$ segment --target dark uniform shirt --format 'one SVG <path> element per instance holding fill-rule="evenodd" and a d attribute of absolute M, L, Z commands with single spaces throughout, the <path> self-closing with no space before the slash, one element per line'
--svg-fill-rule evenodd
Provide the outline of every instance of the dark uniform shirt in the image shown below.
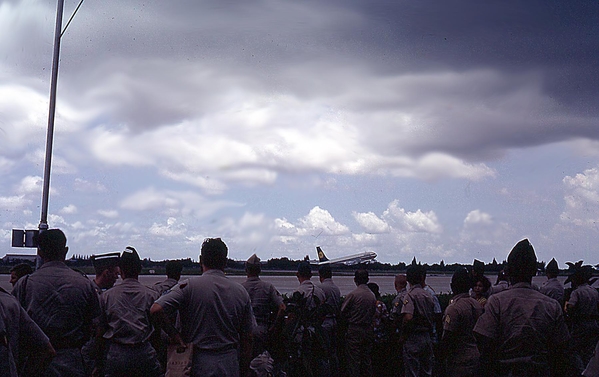
<path fill-rule="evenodd" d="M 539 291 L 547 296 L 552 298 L 563 304 L 564 292 L 564 287 L 560 281 L 556 278 L 551 278 L 544 282 L 539 289 Z"/>
<path fill-rule="evenodd" d="M 397 320 L 400 318 L 401 314 L 401 309 L 402 311 L 404 297 L 407 292 L 407 288 L 403 288 L 402 290 L 398 292 L 396 296 L 392 301 L 390 313 L 391 317 L 393 320 Z"/>
<path fill-rule="evenodd" d="M 473 329 L 478 319 L 483 312 L 481 305 L 467 293 L 463 293 L 453 297 L 445 312 L 443 319 L 443 328 L 444 332 L 451 332 L 455 341 L 452 345 L 451 349 L 447 349 L 448 356 L 448 360 L 451 364 L 476 366 L 480 355 L 477 347 L 476 340 L 473 333 Z"/>
<path fill-rule="evenodd" d="M 324 291 L 319 287 L 314 285 L 311 280 L 304 280 L 295 291 L 300 293 L 307 299 L 306 304 L 308 309 L 313 309 L 318 306 L 316 302 L 313 297 L 317 297 L 320 304 L 326 302 L 326 297 Z"/>
<path fill-rule="evenodd" d="M 251 305 L 250 297 L 242 285 L 231 280 L 220 270 L 212 269 L 204 272 L 201 276 L 192 278 L 182 282 L 171 291 L 158 299 L 156 303 L 166 310 L 179 310 L 181 319 L 181 334 L 184 342 L 191 342 L 198 348 L 202 350 L 217 350 L 229 347 L 237 347 L 239 343 L 241 334 L 251 334 L 256 324 Z"/>
<path fill-rule="evenodd" d="M 36 271 L 27 277 L 20 279 L 15 286 L 12 292 L 30 316 L 39 326 L 49 338 L 55 349 L 81 347 L 89 337 L 93 319 L 99 316 L 100 310 L 98 296 L 90 281 L 79 273 L 72 270 L 65 263 L 58 261 L 45 263 Z"/>
<path fill-rule="evenodd" d="M 536 370 L 543 375 L 549 368 L 548 354 L 552 345 L 556 346 L 570 339 L 570 335 L 566 326 L 560 305 L 557 301 L 546 296 L 535 290 L 527 283 L 517 283 L 509 289 L 490 296 L 484 312 L 477 322 L 473 331 L 493 340 L 497 343 L 497 358 L 503 371 L 527 369 Z"/>
<path fill-rule="evenodd" d="M 102 314 L 100 322 L 106 330 L 103 337 L 117 343 L 127 345 L 135 345 L 147 341 L 151 335 L 153 330 L 149 317 L 149 309 L 154 302 L 159 296 L 158 292 L 144 286 L 136 279 L 127 278 L 120 284 L 115 286 L 101 295 L 100 300 L 101 302 Z"/>

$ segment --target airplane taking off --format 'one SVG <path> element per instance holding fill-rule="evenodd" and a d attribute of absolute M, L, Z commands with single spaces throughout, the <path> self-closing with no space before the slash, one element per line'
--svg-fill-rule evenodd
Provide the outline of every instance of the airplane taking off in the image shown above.
<path fill-rule="evenodd" d="M 342 264 L 350 266 L 355 265 L 362 263 L 369 263 L 373 262 L 377 255 L 376 253 L 371 251 L 332 259 L 328 259 L 322 250 L 318 245 L 316 248 L 317 249 L 318 261 L 314 260 L 310 261 L 310 264 L 317 265 L 332 264 Z"/>

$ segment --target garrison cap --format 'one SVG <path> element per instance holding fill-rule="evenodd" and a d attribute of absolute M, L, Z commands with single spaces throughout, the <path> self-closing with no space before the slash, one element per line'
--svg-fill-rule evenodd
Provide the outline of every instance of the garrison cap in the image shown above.
<path fill-rule="evenodd" d="M 508 271 L 508 275 L 512 277 L 531 277 L 536 275 L 537 269 L 537 258 L 533 247 L 530 243 L 528 239 L 523 239 L 515 245 L 508 256 L 507 263 Z"/>
<path fill-rule="evenodd" d="M 260 266 L 260 259 L 256 254 L 252 254 L 245 263 L 248 266 Z"/>
<path fill-rule="evenodd" d="M 483 262 L 476 259 L 473 262 L 473 271 L 478 274 L 480 275 L 484 274 L 484 270 L 485 266 L 484 262 Z"/>
<path fill-rule="evenodd" d="M 557 261 L 553 258 L 552 259 L 547 265 L 545 269 L 546 273 L 557 274 L 559 273 L 559 270 Z"/>
<path fill-rule="evenodd" d="M 120 260 L 120 252 L 111 252 L 111 253 L 92 255 L 91 258 L 92 264 L 95 269 L 102 269 L 106 268 L 119 266 Z"/>
<path fill-rule="evenodd" d="M 141 260 L 138 253 L 135 248 L 128 246 L 122 253 L 120 259 L 120 266 L 122 267 L 126 266 L 135 268 L 141 270 Z"/>
<path fill-rule="evenodd" d="M 578 283 L 578 284 L 587 282 L 591 279 L 593 271 L 593 267 L 590 265 L 582 265 L 583 261 L 579 261 L 575 263 L 567 262 L 570 268 L 571 274 L 567 278 L 564 284 L 574 281 Z"/>

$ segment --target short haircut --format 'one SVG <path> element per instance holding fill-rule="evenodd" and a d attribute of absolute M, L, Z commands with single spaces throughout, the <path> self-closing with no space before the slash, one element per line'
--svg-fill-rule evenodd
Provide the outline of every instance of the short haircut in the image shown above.
<path fill-rule="evenodd" d="M 474 285 L 476 285 L 476 283 L 481 282 L 483 286 L 483 292 L 487 292 L 490 288 L 491 287 L 491 283 L 489 279 L 487 277 L 483 276 L 477 276 L 474 282 Z"/>
<path fill-rule="evenodd" d="M 28 264 L 24 263 L 22 263 L 15 266 L 10 269 L 10 273 L 15 273 L 18 279 L 19 279 L 24 276 L 32 273 L 33 271 L 32 267 Z"/>
<path fill-rule="evenodd" d="M 368 288 L 372 291 L 378 301 L 381 297 L 380 294 L 380 290 L 378 284 L 377 284 L 373 282 L 367 284 Z"/>
<path fill-rule="evenodd" d="M 201 252 L 200 257 L 202 265 L 203 265 L 211 269 L 223 269 L 227 266 L 227 261 L 228 249 L 225 243 L 219 238 L 206 238 L 203 243 L 201 247 Z"/>
<path fill-rule="evenodd" d="M 368 271 L 364 269 L 360 269 L 356 271 L 354 275 L 354 280 L 358 285 L 363 284 L 367 284 L 369 280 L 369 278 Z"/>
<path fill-rule="evenodd" d="M 312 272 L 311 268 L 310 263 L 306 261 L 302 261 L 298 266 L 297 275 L 301 277 L 308 278 L 308 279 L 312 277 Z"/>
<path fill-rule="evenodd" d="M 397 290 L 398 286 L 402 286 L 405 288 L 407 284 L 407 280 L 406 275 L 402 274 L 399 274 L 395 276 L 394 282 L 394 286 Z"/>
<path fill-rule="evenodd" d="M 408 266 L 408 267 L 406 271 L 406 277 L 408 282 L 412 285 L 417 284 L 421 284 L 423 279 L 426 275 L 426 271 L 424 266 L 420 265 L 416 265 L 415 264 Z"/>
<path fill-rule="evenodd" d="M 59 229 L 49 229 L 39 233 L 37 237 L 38 249 L 38 253 L 41 258 L 53 261 L 65 259 L 67 250 L 66 247 L 67 240 L 65 234 Z"/>
<path fill-rule="evenodd" d="M 181 261 L 175 260 L 168 260 L 165 266 L 166 272 L 166 274 L 168 278 L 172 278 L 178 280 L 180 277 L 182 272 L 183 266 Z"/>
<path fill-rule="evenodd" d="M 318 272 L 319 272 L 319 276 L 324 279 L 331 278 L 332 278 L 332 270 L 330 264 L 327 264 L 320 266 Z"/>
<path fill-rule="evenodd" d="M 254 265 L 256 264 L 247 264 L 246 262 L 245 267 L 245 269 L 248 274 L 253 275 L 259 275 L 261 272 L 261 268 L 260 264 Z"/>
<path fill-rule="evenodd" d="M 464 267 L 459 267 L 452 276 L 451 282 L 450 286 L 454 294 L 466 293 L 471 289 L 473 285 L 470 271 Z"/>

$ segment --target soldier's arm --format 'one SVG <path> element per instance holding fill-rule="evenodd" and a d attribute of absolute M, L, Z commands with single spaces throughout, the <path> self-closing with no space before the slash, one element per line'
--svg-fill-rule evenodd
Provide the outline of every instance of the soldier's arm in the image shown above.
<path fill-rule="evenodd" d="M 496 342 L 492 339 L 476 332 L 474 332 L 475 337 L 477 342 L 477 346 L 479 350 L 480 354 L 480 365 L 481 377 L 489 377 L 495 375 L 496 357 Z"/>
<path fill-rule="evenodd" d="M 179 332 L 174 325 L 170 320 L 164 311 L 163 307 L 157 303 L 153 303 L 150 309 L 150 313 L 152 321 L 157 327 L 163 329 L 171 339 L 175 343 L 182 347 L 186 346 Z"/>

